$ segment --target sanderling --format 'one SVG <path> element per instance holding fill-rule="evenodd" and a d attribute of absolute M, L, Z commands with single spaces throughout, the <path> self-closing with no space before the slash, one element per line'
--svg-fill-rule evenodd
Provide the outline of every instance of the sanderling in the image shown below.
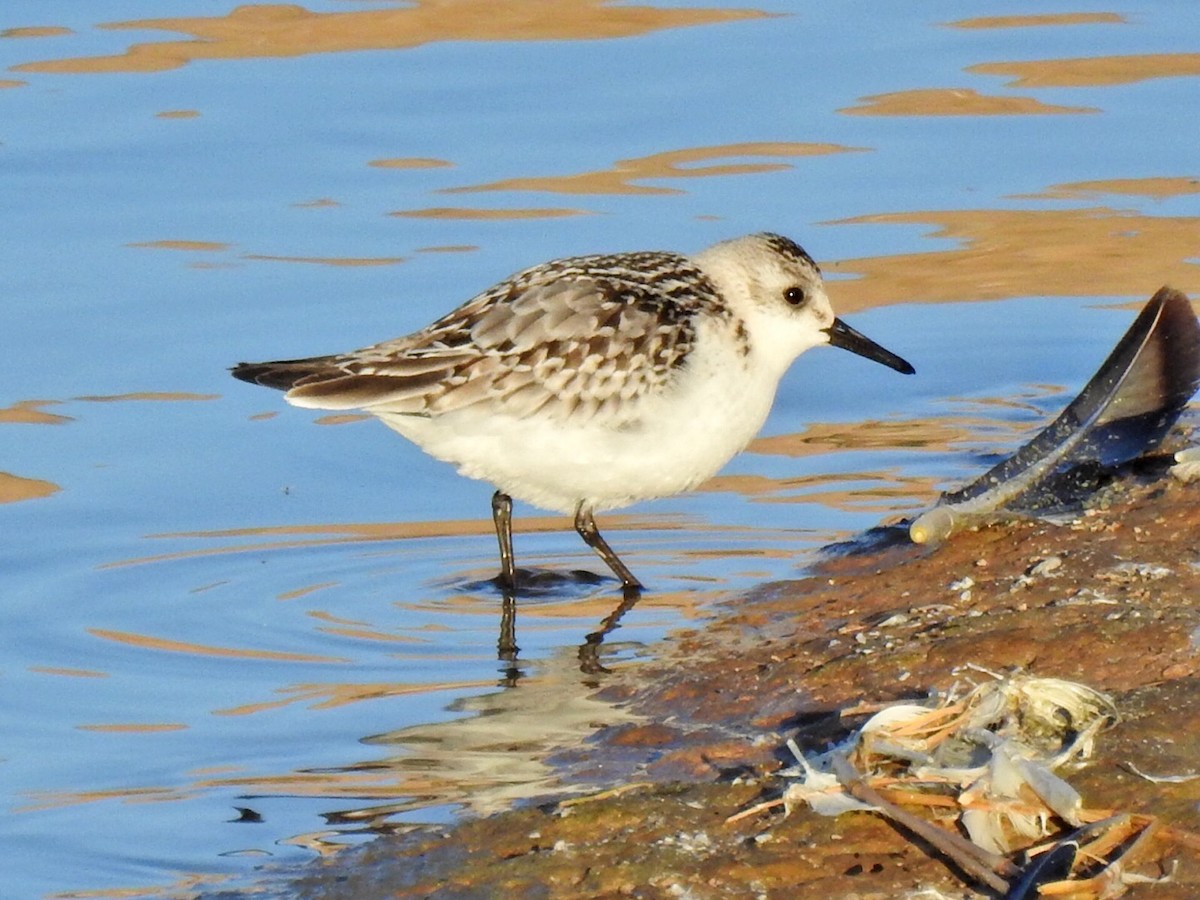
<path fill-rule="evenodd" d="M 501 557 L 500 585 L 511 591 L 517 586 L 511 536 L 511 497 L 574 516 L 575 529 L 631 592 L 643 587 L 599 533 L 593 513 L 690 490 L 713 475 L 754 437 L 766 419 L 782 375 L 801 352 L 824 343 L 840 347 L 909 375 L 915 370 L 907 362 L 834 317 L 818 266 L 800 246 L 783 236 L 761 233 L 719 243 L 693 257 L 667 252 L 637 252 L 558 259 L 520 271 L 414 334 L 343 354 L 237 365 L 230 371 L 241 380 L 287 391 L 285 399 L 295 406 L 333 410 L 360 409 L 374 415 L 434 457 L 455 464 L 461 474 L 496 486 L 491 506 Z"/>

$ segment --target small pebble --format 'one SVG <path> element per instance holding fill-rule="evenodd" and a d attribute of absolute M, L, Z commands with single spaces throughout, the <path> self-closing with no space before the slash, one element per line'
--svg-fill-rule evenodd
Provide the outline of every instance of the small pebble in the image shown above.
<path fill-rule="evenodd" d="M 1026 574 L 1032 577 L 1039 577 L 1046 576 L 1060 568 L 1064 562 L 1060 556 L 1050 556 L 1041 560 L 1032 566 L 1027 570 Z"/>
<path fill-rule="evenodd" d="M 1179 481 L 1185 484 L 1200 480 L 1200 447 L 1193 447 L 1175 454 L 1176 464 L 1169 469 L 1170 475 Z"/>

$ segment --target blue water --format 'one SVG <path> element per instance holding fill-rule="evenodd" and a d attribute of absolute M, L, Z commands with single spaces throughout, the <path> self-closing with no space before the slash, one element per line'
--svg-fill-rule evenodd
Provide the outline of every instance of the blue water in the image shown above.
<path fill-rule="evenodd" d="M 645 247 L 695 251 L 719 239 L 766 228 L 792 235 L 825 265 L 854 325 L 917 365 L 912 379 L 828 349 L 806 354 L 786 377 L 765 435 L 796 440 L 739 456 L 706 490 L 600 518 L 610 541 L 652 589 L 604 642 L 604 665 L 631 668 L 756 583 L 796 575 L 823 542 L 914 512 L 1036 428 L 1089 378 L 1143 300 L 1163 281 L 1199 293 L 1200 200 L 1196 76 L 1012 88 L 1012 77 L 965 71 L 978 63 L 1200 52 L 1200 22 L 1187 2 L 1106 6 L 1126 23 L 957 29 L 961 3 L 723 3 L 727 20 L 686 26 L 667 18 L 699 7 L 663 1 L 663 28 L 605 39 L 585 39 L 584 11 L 610 22 L 622 3 L 444 4 L 438 17 L 397 19 L 409 40 L 248 56 L 245 47 L 199 60 L 188 43 L 151 71 L 98 71 L 92 57 L 152 58 L 155 44 L 192 40 L 186 21 L 153 29 L 144 19 L 226 17 L 236 2 L 8 0 L 0 15 L 0 309 L 0 499 L 0 830 L 7 896 L 186 896 L 196 888 L 250 884 L 263 863 L 298 862 L 391 825 L 496 808 L 549 778 L 537 756 L 623 714 L 589 699 L 599 677 L 578 671 L 576 649 L 618 602 L 611 581 L 521 602 L 516 665 L 496 658 L 500 598 L 473 585 L 496 568 L 486 486 L 463 480 L 374 422 L 330 424 L 226 375 L 233 362 L 345 350 L 413 330 L 514 270 L 559 255 Z M 769 171 L 631 180 L 661 193 L 454 192 L 508 179 L 579 175 L 681 149 L 698 151 L 686 168 L 756 163 Z M 947 87 L 1098 111 L 1056 115 L 847 115 L 865 96 Z M 518 505 L 518 562 L 550 570 L 603 569 L 565 522 Z M 1100 231 L 1043 230 L 1030 246 L 988 245 L 987 224 L 1002 211 L 1040 215 L 1095 208 Z M 401 4 L 331 0 L 308 5 L 312 29 L 378 36 L 379 26 L 345 16 L 406 8 Z M 1183 178 L 1167 195 L 1111 189 L 1062 198 L 1029 197 L 1069 182 Z M 727 144 L 839 144 L 843 152 L 720 151 Z M 303 30 L 270 31 L 271 9 L 260 7 L 255 54 Z M 969 211 L 973 238 L 938 233 L 938 221 Z M 1044 287 L 1021 277 L 1043 252 L 1056 254 Z M 440 159 L 442 167 L 385 168 L 371 162 L 402 158 Z M 1156 227 L 1156 237 L 1123 254 L 1120 234 Z M 421 212 L 445 207 L 499 211 L 491 219 Z M 32 400 L 46 421 L 18 421 L 11 409 Z M 546 38 L 515 30 L 520 14 L 547 25 Z M 889 263 L 858 284 L 853 260 Z M 78 59 L 67 74 L 22 67 Z M 1038 14 L 1079 11 L 1069 4 L 1038 4 Z M 30 26 L 58 26 L 68 33 L 33 37 Z M 992 3 L 988 16 L 1028 11 Z M 914 271 L 909 254 L 938 264 Z M 569 210 L 520 218 L 515 210 Z M 889 223 L 847 221 L 890 213 Z"/>

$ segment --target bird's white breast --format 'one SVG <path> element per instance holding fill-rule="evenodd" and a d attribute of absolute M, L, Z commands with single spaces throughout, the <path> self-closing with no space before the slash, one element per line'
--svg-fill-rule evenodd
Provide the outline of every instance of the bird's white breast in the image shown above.
<path fill-rule="evenodd" d="M 743 341 L 734 338 L 734 325 L 728 321 L 699 320 L 696 343 L 684 364 L 675 369 L 666 388 L 628 398 L 619 417 L 597 418 L 582 422 L 548 416 L 515 417 L 496 413 L 483 404 L 428 418 L 377 412 L 383 421 L 435 457 L 456 464 L 463 475 L 493 483 L 505 493 L 545 509 L 570 512 L 583 500 L 600 510 L 620 507 L 635 501 L 675 494 L 692 488 L 713 475 L 758 433 L 770 409 L 781 372 L 760 362 Z"/>

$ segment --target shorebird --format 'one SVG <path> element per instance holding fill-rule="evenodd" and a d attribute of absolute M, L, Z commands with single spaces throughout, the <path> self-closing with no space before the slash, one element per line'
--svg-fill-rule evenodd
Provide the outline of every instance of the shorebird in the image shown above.
<path fill-rule="evenodd" d="M 643 586 L 602 537 L 594 513 L 690 490 L 712 476 L 757 434 L 769 414 L 780 379 L 799 354 L 823 343 L 842 348 L 906 374 L 914 373 L 911 365 L 835 317 L 817 264 L 797 243 L 774 233 L 760 233 L 721 242 L 692 257 L 670 252 L 633 252 L 557 259 L 519 271 L 416 333 L 342 354 L 237 365 L 230 371 L 241 380 L 287 391 L 284 398 L 294 406 L 330 410 L 358 409 L 370 413 L 434 457 L 455 464 L 462 475 L 493 484 L 492 514 L 500 550 L 500 586 L 515 592 L 517 578 L 511 538 L 512 497 L 545 509 L 573 514 L 575 529 L 630 592 Z"/>

